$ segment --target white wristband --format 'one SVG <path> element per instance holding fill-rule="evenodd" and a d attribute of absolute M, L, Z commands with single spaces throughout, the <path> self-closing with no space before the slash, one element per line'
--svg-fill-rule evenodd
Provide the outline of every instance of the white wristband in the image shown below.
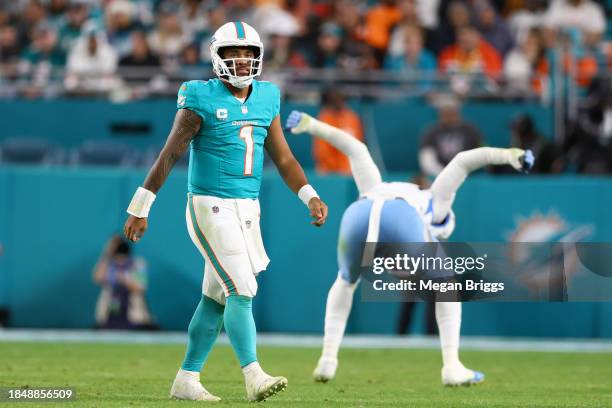
<path fill-rule="evenodd" d="M 307 185 L 302 186 L 298 192 L 298 196 L 303 203 L 307 206 L 312 198 L 316 197 L 318 198 L 319 196 L 315 190 L 310 184 L 305 184 Z"/>
<path fill-rule="evenodd" d="M 139 218 L 144 218 L 148 217 L 149 212 L 152 205 L 156 197 L 154 193 L 142 187 L 138 187 L 131 201 L 127 210 L 127 213 Z"/>

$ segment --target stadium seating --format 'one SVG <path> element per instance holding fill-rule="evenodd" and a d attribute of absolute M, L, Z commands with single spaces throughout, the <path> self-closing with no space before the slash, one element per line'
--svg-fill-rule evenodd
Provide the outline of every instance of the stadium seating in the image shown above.
<path fill-rule="evenodd" d="M 0 147 L 0 162 L 7 164 L 49 165 L 60 164 L 62 163 L 65 155 L 62 149 L 53 145 L 46 140 L 35 138 L 19 138 L 15 137 L 6 139 Z"/>
<path fill-rule="evenodd" d="M 108 166 L 123 167 L 134 166 L 138 161 L 138 153 L 126 144 L 120 142 L 104 140 L 104 141 L 85 141 L 81 146 L 73 150 L 71 153 L 70 163 L 73 165 L 90 166 Z"/>

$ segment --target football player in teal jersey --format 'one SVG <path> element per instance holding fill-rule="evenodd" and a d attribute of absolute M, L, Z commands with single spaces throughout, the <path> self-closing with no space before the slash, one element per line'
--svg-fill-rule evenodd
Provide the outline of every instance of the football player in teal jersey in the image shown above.
<path fill-rule="evenodd" d="M 244 22 L 230 22 L 215 31 L 210 47 L 216 78 L 208 81 L 188 81 L 179 88 L 177 103 L 178 110 L 168 140 L 141 187 L 137 189 L 127 211 L 130 215 L 124 229 L 126 236 L 135 243 L 146 231 L 148 214 L 156 195 L 176 162 L 189 146 L 190 154 L 186 216 L 189 235 L 205 260 L 202 296 L 188 328 L 188 345 L 185 357 L 171 389 L 171 396 L 178 399 L 217 401 L 221 399 L 206 390 L 200 382 L 200 373 L 220 330 L 224 326 L 243 371 L 248 400 L 262 401 L 287 387 L 287 378 L 269 376 L 259 365 L 256 353 L 256 330 L 252 312 L 252 299 L 257 291 L 256 275 L 265 269 L 269 261 L 264 248 L 259 225 L 260 209 L 258 200 L 265 148 L 286 183 L 308 207 L 315 226 L 323 225 L 327 216 L 327 208 L 307 180 L 302 169 L 287 145 L 280 122 L 280 92 L 274 84 L 253 79 L 261 73 L 264 48 L 256 31 Z"/>

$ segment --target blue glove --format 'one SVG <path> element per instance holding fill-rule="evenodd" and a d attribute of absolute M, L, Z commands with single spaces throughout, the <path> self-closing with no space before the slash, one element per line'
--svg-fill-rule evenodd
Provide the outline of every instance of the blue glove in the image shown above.
<path fill-rule="evenodd" d="M 291 130 L 296 127 L 299 123 L 302 117 L 302 113 L 300 111 L 294 110 L 293 110 L 288 117 L 286 121 L 285 129 L 287 130 Z"/>
<path fill-rule="evenodd" d="M 521 159 L 522 165 L 522 169 L 520 170 L 524 173 L 528 173 L 532 169 L 534 165 L 535 159 L 534 155 L 532 151 L 528 149 L 529 150 L 526 150 L 524 155 Z"/>

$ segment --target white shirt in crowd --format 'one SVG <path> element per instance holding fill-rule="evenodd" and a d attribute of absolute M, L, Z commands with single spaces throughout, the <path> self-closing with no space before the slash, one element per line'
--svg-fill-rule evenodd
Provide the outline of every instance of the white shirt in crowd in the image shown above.
<path fill-rule="evenodd" d="M 554 28 L 576 28 L 594 33 L 603 33 L 606 28 L 606 20 L 603 11 L 599 5 L 590 0 L 584 0 L 577 6 L 572 5 L 568 0 L 555 0 L 550 6 L 545 17 L 545 25 Z"/>

